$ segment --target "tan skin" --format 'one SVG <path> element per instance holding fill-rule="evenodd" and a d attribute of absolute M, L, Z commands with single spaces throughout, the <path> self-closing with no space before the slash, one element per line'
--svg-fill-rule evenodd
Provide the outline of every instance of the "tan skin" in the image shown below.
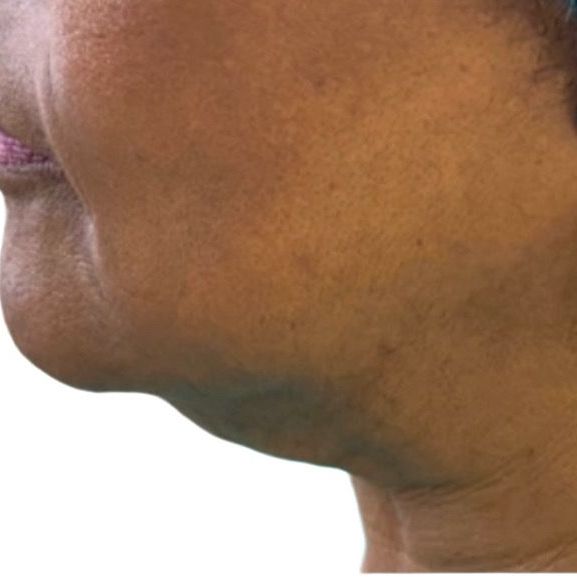
<path fill-rule="evenodd" d="M 568 89 L 572 70 L 549 34 L 539 34 L 537 1 L 337 0 L 330 2 L 131 0 L 3 0 L 0 4 L 0 126 L 40 150 L 53 151 L 66 176 L 3 184 L 8 212 L 2 263 L 2 305 L 14 341 L 31 361 L 61 382 L 91 390 L 137 390 L 159 395 L 212 433 L 274 455 L 341 468 L 351 473 L 368 537 L 363 571 L 442 571 L 577 570 L 577 141 Z"/>

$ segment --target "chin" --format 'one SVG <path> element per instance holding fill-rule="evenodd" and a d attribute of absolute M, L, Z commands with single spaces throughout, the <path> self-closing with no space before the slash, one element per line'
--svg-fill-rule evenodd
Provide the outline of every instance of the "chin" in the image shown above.
<path fill-rule="evenodd" d="M 103 298 L 87 241 L 86 216 L 79 208 L 56 195 L 41 194 L 36 192 L 21 200 L 9 202 L 0 263 L 0 297 L 5 321 L 15 345 L 28 360 L 46 374 L 67 385 L 92 391 L 135 390 L 137 386 L 128 369 L 131 359 L 119 329 L 120 324 Z"/>
<path fill-rule="evenodd" d="M 91 342 L 94 338 L 78 338 L 63 326 L 43 324 L 42 319 L 32 307 L 24 311 L 11 306 L 10 298 L 2 297 L 2 306 L 8 330 L 16 347 L 25 358 L 44 373 L 61 383 L 83 390 L 94 391 L 104 391 L 127 390 L 127 382 L 119 366 L 114 366 L 113 355 L 107 356 L 104 346 L 97 355 Z"/>
<path fill-rule="evenodd" d="M 0 281 L 0 294 L 5 323 L 16 346 L 23 356 L 43 372 L 62 383 L 80 389 L 92 391 L 116 391 L 139 390 L 137 375 L 131 375 L 131 358 L 119 334 L 110 326 L 109 313 L 90 297 L 89 291 L 82 290 L 81 283 L 63 275 L 57 286 L 53 285 L 56 275 L 42 274 L 29 262 L 12 258 L 13 249 L 4 247 Z"/>

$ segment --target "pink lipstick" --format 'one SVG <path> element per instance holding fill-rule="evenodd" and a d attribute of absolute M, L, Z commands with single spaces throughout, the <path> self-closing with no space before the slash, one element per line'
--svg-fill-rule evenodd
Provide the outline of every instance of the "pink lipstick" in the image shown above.
<path fill-rule="evenodd" d="M 0 166 L 15 167 L 29 167 L 53 162 L 53 159 L 47 155 L 35 152 L 19 141 L 0 131 Z"/>

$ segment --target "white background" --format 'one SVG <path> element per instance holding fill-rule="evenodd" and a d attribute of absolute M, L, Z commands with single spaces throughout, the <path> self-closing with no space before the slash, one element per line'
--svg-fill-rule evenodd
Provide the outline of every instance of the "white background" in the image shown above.
<path fill-rule="evenodd" d="M 273 458 L 219 439 L 199 428 L 162 400 L 143 394 L 83 392 L 63 385 L 44 374 L 19 354 L 0 318 L 0 575 L 7 577 L 193 577 L 214 573 L 289 575 L 318 574 L 359 574 L 364 546 L 361 523 L 349 478 L 344 472 Z M 0 205 L 0 227 L 4 221 L 4 207 Z"/>

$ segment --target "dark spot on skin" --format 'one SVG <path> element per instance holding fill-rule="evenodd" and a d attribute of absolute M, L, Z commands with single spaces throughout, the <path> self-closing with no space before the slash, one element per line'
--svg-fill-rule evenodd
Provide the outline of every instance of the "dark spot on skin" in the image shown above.
<path fill-rule="evenodd" d="M 327 79 L 324 77 L 314 77 L 312 78 L 311 79 L 311 83 L 316 90 L 320 90 L 324 88 L 327 84 Z"/>
<path fill-rule="evenodd" d="M 329 84 L 329 77 L 322 75 L 313 75 L 311 74 L 308 78 L 308 82 L 312 87 L 315 92 L 322 92 L 326 89 Z"/>
<path fill-rule="evenodd" d="M 550 81 L 552 76 L 556 73 L 558 73 L 563 69 L 557 64 L 552 65 L 548 63 L 547 65 L 541 66 L 537 68 L 533 71 L 531 79 L 533 84 L 538 84 L 543 82 Z"/>
<path fill-rule="evenodd" d="M 419 247 L 423 247 L 423 240 L 420 238 L 419 237 L 416 241 L 416 245 Z"/>
<path fill-rule="evenodd" d="M 296 264 L 300 270 L 304 273 L 307 278 L 315 278 L 316 276 L 317 268 L 315 264 L 314 259 L 309 255 L 302 253 L 300 254 L 295 254 L 294 259 Z"/>
<path fill-rule="evenodd" d="M 393 409 L 397 409 L 399 405 L 399 403 L 398 399 L 389 394 L 385 393 L 383 393 L 382 398 L 385 403 L 391 408 Z"/>
<path fill-rule="evenodd" d="M 380 342 L 377 348 L 380 357 L 381 356 L 389 356 L 396 352 L 397 348 L 397 347 L 394 346 L 387 342 Z"/>

